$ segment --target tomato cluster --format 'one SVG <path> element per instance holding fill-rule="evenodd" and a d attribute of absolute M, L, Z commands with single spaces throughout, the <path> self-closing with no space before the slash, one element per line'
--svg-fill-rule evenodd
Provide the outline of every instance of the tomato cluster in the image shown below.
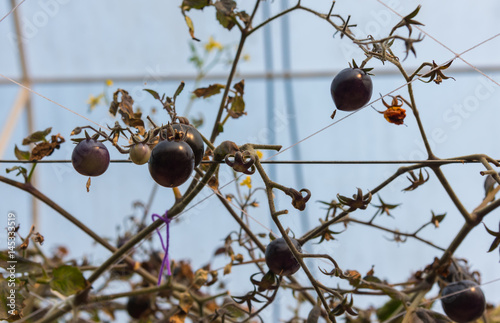
<path fill-rule="evenodd" d="M 176 187 L 184 183 L 191 175 L 195 167 L 199 165 L 203 157 L 204 151 L 204 145 L 202 137 L 195 127 L 188 124 L 173 124 L 170 129 L 175 133 L 164 140 L 160 134 L 160 140 L 151 150 L 149 142 L 136 142 L 129 148 L 129 156 L 131 161 L 139 166 L 148 163 L 149 170 L 152 177 L 158 184 L 167 187 Z M 75 169 L 81 174 L 87 176 L 98 176 L 103 174 L 108 168 L 110 160 L 109 152 L 101 141 L 88 137 L 79 142 L 73 151 L 72 158 L 72 163 Z"/>

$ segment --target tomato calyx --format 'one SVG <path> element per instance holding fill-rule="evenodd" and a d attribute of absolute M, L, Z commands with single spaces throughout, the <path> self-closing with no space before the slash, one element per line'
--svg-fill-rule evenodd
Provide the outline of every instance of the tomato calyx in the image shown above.
<path fill-rule="evenodd" d="M 365 64 L 367 60 L 363 61 L 361 65 L 361 66 L 358 67 L 358 66 L 354 59 L 353 58 L 352 63 L 353 64 L 349 63 L 349 67 L 353 69 L 358 69 L 364 72 L 368 75 L 372 76 L 375 74 L 369 73 L 375 68 L 368 68 L 364 67 Z"/>

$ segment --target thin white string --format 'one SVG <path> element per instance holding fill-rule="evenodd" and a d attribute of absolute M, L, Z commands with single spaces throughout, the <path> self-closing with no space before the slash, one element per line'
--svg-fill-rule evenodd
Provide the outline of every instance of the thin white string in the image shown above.
<path fill-rule="evenodd" d="M 84 116 L 69 108 L 68 108 L 61 104 L 45 96 L 40 93 L 35 91 L 27 86 L 23 84 L 18 82 L 11 78 L 0 73 L 0 77 L 4 78 L 13 83 L 19 86 L 40 97 L 64 109 L 88 121 L 89 122 L 94 124 L 103 129 L 111 130 L 106 126 L 103 126 L 96 122 Z"/>
<path fill-rule="evenodd" d="M 25 0 L 22 0 L 22 1 L 12 8 L 5 16 L 0 19 L 0 23 L 15 11 L 21 4 L 25 2 Z"/>
<path fill-rule="evenodd" d="M 500 87 L 500 84 L 483 72 L 460 56 L 475 48 L 499 36 L 500 33 L 495 35 L 480 43 L 459 54 L 454 51 L 443 43 L 428 33 L 424 31 L 421 27 L 417 25 L 412 26 L 417 29 L 424 34 L 449 51 L 455 55 L 455 58 L 458 58 L 482 75 Z M 404 19 L 404 16 L 389 6 L 381 0 L 375 0 L 391 11 L 395 14 Z"/>

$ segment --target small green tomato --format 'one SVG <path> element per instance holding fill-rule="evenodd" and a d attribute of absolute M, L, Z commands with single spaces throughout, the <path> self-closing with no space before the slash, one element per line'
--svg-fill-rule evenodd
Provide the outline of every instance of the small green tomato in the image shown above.
<path fill-rule="evenodd" d="M 132 162 L 138 165 L 142 165 L 148 162 L 149 159 L 151 154 L 151 149 L 147 144 L 143 143 L 137 143 L 130 148 L 129 155 Z"/>

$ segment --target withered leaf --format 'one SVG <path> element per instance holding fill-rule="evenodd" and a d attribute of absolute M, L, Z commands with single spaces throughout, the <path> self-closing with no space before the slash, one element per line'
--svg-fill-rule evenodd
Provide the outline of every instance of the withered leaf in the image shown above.
<path fill-rule="evenodd" d="M 209 87 L 203 88 L 199 88 L 192 92 L 196 97 L 201 98 L 199 97 L 207 98 L 213 95 L 220 93 L 220 92 L 225 86 L 221 84 L 214 84 L 207 86 Z"/>
<path fill-rule="evenodd" d="M 236 14 L 245 25 L 247 27 L 251 20 L 250 14 L 249 16 L 245 11 L 240 11 L 236 13 Z"/>
<path fill-rule="evenodd" d="M 223 275 L 226 275 L 231 273 L 232 265 L 232 263 L 227 264 L 224 268 Z"/>
<path fill-rule="evenodd" d="M 241 80 L 241 81 L 237 83 L 233 86 L 236 91 L 241 95 L 245 94 L 244 93 L 244 80 Z"/>
<path fill-rule="evenodd" d="M 195 279 L 194 277 L 193 287 L 194 289 L 198 289 L 206 283 L 208 279 L 208 271 L 203 269 L 198 269 L 195 273 Z"/>
<path fill-rule="evenodd" d="M 179 301 L 179 306 L 181 310 L 185 313 L 188 313 L 192 306 L 194 301 L 193 300 L 193 299 L 189 293 L 190 292 L 184 292 L 180 294 Z"/>
<path fill-rule="evenodd" d="M 178 313 L 172 316 L 168 319 L 168 323 L 184 323 L 187 316 L 187 314 L 185 313 Z"/>
<path fill-rule="evenodd" d="M 16 175 L 16 176 L 23 175 L 24 178 L 27 179 L 27 169 L 21 166 L 14 166 L 14 167 L 7 169 L 6 170 L 7 173 L 9 173 L 17 170 L 19 172 Z"/>
<path fill-rule="evenodd" d="M 349 281 L 349 284 L 355 287 L 359 285 L 362 277 L 361 278 L 361 274 L 358 271 L 354 270 L 347 270 L 346 273 L 345 273 Z"/>
<path fill-rule="evenodd" d="M 49 142 L 42 142 L 36 145 L 35 146 L 32 150 L 30 158 L 31 161 L 36 161 L 40 160 L 45 157 L 51 155 L 55 149 L 59 149 L 61 143 L 65 142 L 65 139 L 59 134 L 51 136 L 51 141 Z"/>
<path fill-rule="evenodd" d="M 190 17 L 186 15 L 185 16 L 185 20 L 188 27 L 189 33 L 192 39 L 198 41 L 200 40 L 196 38 L 194 34 L 194 26 L 192 21 Z"/>

